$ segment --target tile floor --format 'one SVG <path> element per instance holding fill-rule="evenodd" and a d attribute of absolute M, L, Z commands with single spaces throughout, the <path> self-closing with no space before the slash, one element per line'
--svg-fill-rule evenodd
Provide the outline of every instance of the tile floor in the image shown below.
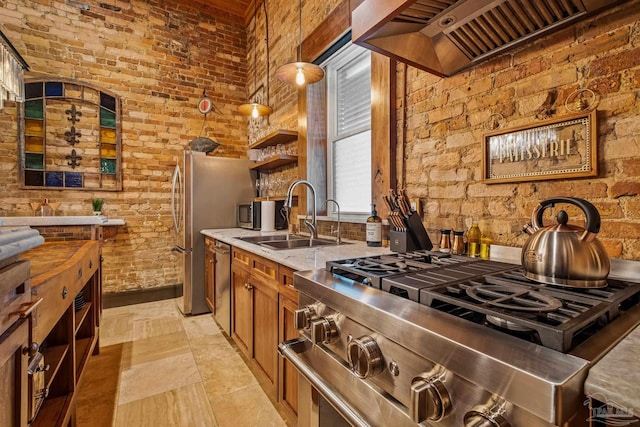
<path fill-rule="evenodd" d="M 77 396 L 77 427 L 164 427 L 211 427 L 287 426 L 237 351 L 222 333 L 210 314 L 183 318 L 174 299 L 156 302 L 105 309 L 100 329 L 100 354 L 91 358 Z"/>

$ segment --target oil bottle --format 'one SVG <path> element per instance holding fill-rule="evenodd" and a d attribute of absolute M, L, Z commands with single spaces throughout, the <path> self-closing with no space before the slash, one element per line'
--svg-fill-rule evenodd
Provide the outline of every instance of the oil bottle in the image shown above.
<path fill-rule="evenodd" d="M 371 216 L 367 217 L 366 230 L 366 240 L 367 246 L 376 247 L 382 246 L 382 222 L 381 217 L 377 216 L 376 205 L 372 204 L 372 209 Z"/>
<path fill-rule="evenodd" d="M 482 236 L 481 230 L 479 228 L 477 223 L 473 222 L 471 227 L 468 233 L 468 255 L 472 257 L 478 257 L 480 254 L 480 248 Z"/>

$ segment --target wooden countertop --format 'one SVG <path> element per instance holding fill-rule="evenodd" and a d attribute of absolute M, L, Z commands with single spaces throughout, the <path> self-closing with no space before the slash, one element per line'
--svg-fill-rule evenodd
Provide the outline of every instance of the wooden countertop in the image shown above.
<path fill-rule="evenodd" d="M 76 241 L 52 242 L 45 242 L 40 246 L 20 254 L 20 258 L 29 260 L 31 265 L 31 287 L 37 287 L 54 277 L 64 272 L 84 258 L 89 253 L 93 251 L 95 247 L 99 247 L 100 242 L 93 240 L 74 240 Z"/>

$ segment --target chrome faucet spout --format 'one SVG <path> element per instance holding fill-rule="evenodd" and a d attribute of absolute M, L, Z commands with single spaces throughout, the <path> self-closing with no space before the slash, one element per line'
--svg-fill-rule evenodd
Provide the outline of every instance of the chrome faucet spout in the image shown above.
<path fill-rule="evenodd" d="M 336 235 L 336 242 L 338 245 L 341 244 L 341 235 L 340 228 L 341 224 L 340 213 L 340 206 L 338 202 L 334 199 L 327 199 L 324 204 L 326 205 L 330 202 L 332 202 L 336 205 L 337 211 L 337 230 L 335 231 Z"/>
<path fill-rule="evenodd" d="M 316 206 L 316 190 L 310 182 L 306 180 L 299 179 L 295 181 L 290 185 L 285 198 L 284 203 L 284 208 L 289 212 L 292 205 L 293 191 L 297 186 L 301 184 L 307 186 L 311 193 L 311 214 L 312 216 L 311 221 L 305 219 L 305 224 L 309 230 L 311 239 L 317 239 L 317 224 L 316 219 L 317 215 Z"/>

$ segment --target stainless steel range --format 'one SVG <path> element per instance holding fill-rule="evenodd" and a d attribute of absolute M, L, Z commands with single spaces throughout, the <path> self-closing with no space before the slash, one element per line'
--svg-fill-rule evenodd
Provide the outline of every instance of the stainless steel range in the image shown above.
<path fill-rule="evenodd" d="M 413 426 L 417 425 L 458 426 L 587 426 L 588 409 L 584 404 L 583 384 L 590 366 L 640 322 L 640 283 L 631 282 L 640 278 L 640 262 L 614 263 L 607 287 L 594 289 L 571 289 L 536 283 L 526 278 L 518 265 L 458 256 L 450 257 L 437 252 L 417 251 L 411 253 L 328 262 L 326 269 L 296 273 L 294 283 L 300 294 L 300 309 L 296 311 L 296 325 L 301 331 L 301 338 L 280 344 L 280 353 L 293 363 L 301 374 L 299 408 L 300 425 L 337 425 L 337 420 L 356 426 Z"/>

